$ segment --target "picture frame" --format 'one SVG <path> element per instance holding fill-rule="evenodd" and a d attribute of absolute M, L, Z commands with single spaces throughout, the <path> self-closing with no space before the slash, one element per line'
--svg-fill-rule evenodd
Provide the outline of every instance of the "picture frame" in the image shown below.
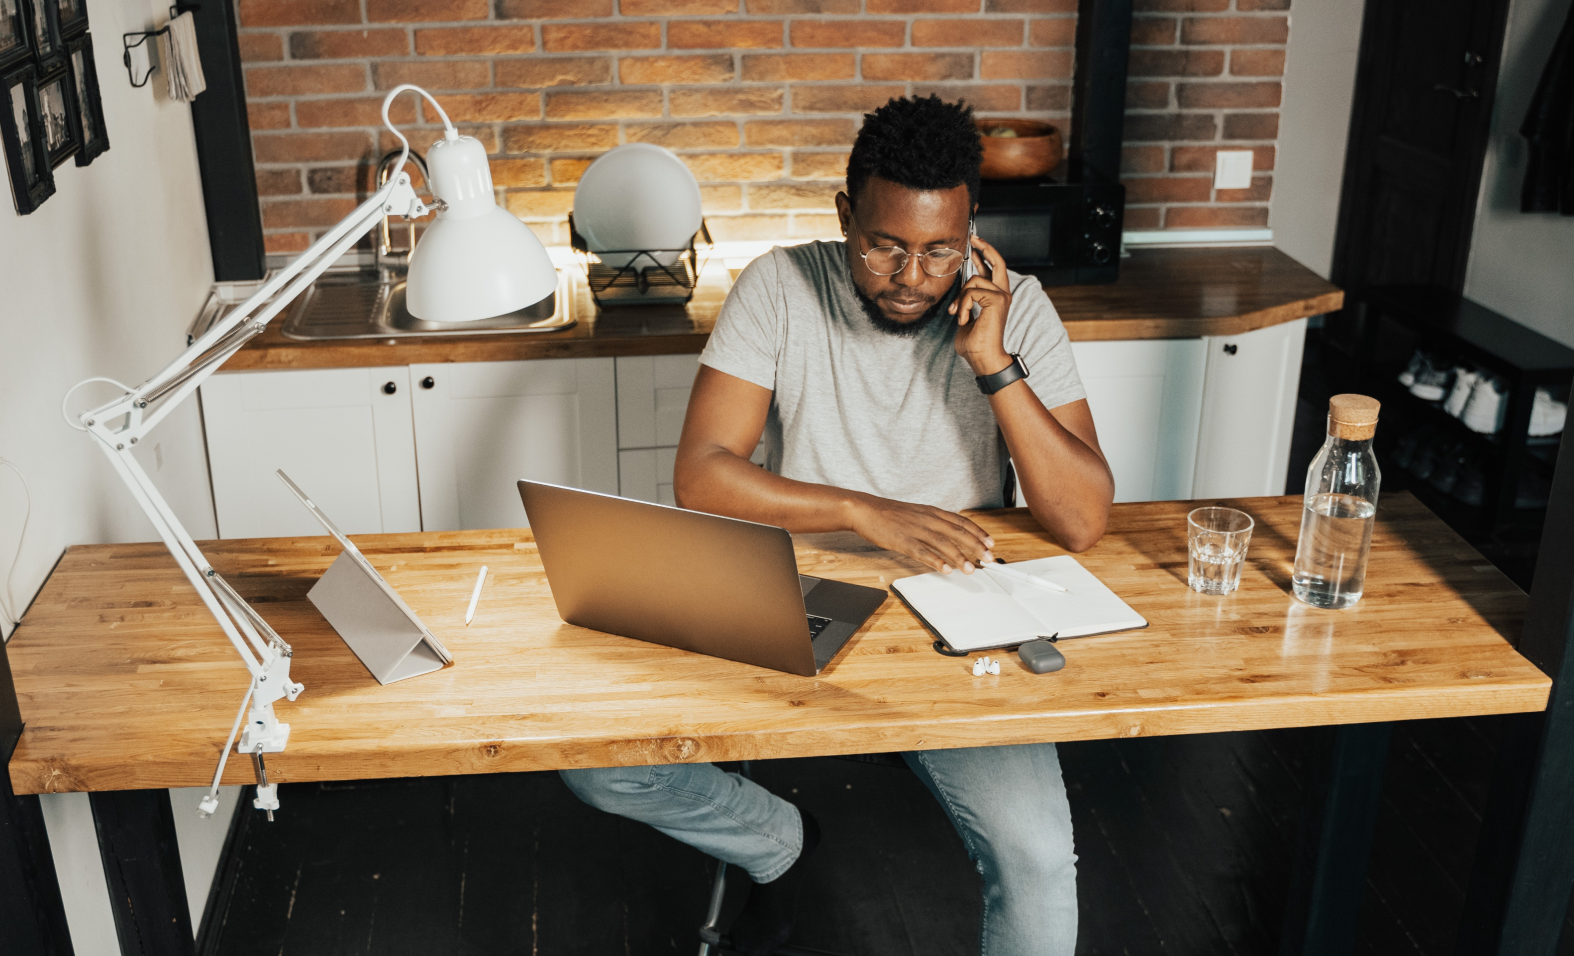
<path fill-rule="evenodd" d="M 107 151 L 109 147 L 90 34 L 83 34 L 65 42 L 67 67 L 75 97 L 75 106 L 81 145 L 76 155 L 76 166 L 88 166 L 97 156 Z"/>
<path fill-rule="evenodd" d="M 89 25 L 88 21 L 87 0 L 56 0 L 56 17 L 60 36 L 67 40 L 87 31 Z M 41 3 L 49 0 L 40 0 Z"/>
<path fill-rule="evenodd" d="M 29 37 L 29 20 L 24 0 L 0 0 L 0 70 L 29 57 L 32 49 Z"/>
<path fill-rule="evenodd" d="M 29 62 L 0 76 L 0 143 L 3 147 L 17 213 L 28 215 L 54 193 L 55 187 L 51 166 L 43 147 L 43 132 L 35 68 Z"/>
<path fill-rule="evenodd" d="M 62 55 L 62 67 L 37 79 L 37 94 L 43 146 L 52 170 L 80 152 L 82 144 L 82 135 L 76 101 L 76 93 L 70 71 L 64 68 Z"/>
<path fill-rule="evenodd" d="M 17 0 L 26 14 L 26 30 L 33 59 L 41 72 L 48 75 L 63 63 L 63 44 L 59 28 L 57 0 Z"/>

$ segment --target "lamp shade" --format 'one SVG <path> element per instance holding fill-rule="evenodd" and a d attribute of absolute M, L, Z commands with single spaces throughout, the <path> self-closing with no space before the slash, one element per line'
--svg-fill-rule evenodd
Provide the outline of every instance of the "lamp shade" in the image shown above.
<path fill-rule="evenodd" d="M 431 190 L 447 206 L 425 231 L 411 255 L 407 277 L 406 302 L 410 314 L 425 321 L 446 322 L 478 321 L 516 311 L 544 299 L 557 289 L 557 273 L 545 248 L 526 225 L 496 204 L 485 150 L 476 139 L 449 132 L 447 138 L 434 144 L 427 154 Z"/>

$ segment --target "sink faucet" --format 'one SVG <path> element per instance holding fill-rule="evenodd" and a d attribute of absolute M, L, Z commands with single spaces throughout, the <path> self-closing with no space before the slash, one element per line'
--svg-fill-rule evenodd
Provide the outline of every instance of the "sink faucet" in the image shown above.
<path fill-rule="evenodd" d="M 389 217 L 385 215 L 378 231 L 373 247 L 373 263 L 381 281 L 391 281 L 397 272 L 400 276 L 407 271 L 409 259 L 416 242 L 414 221 L 408 223 L 408 244 L 403 250 L 393 250 Z M 401 150 L 393 150 L 384 155 L 378 163 L 376 175 L 376 188 L 380 188 L 387 183 L 401 154 Z M 412 149 L 407 158 L 419 171 L 425 188 L 430 189 L 427 167 L 420 153 Z"/>

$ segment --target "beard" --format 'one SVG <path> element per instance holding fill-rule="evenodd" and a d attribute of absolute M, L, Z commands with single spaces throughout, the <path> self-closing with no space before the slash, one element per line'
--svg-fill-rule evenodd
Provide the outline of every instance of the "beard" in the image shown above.
<path fill-rule="evenodd" d="M 884 314 L 875 302 L 854 282 L 853 287 L 860 304 L 871 323 L 880 332 L 899 337 L 916 337 L 932 324 L 938 316 L 944 313 L 956 296 L 958 285 L 954 283 L 945 295 L 933 301 L 927 309 L 916 318 L 908 321 L 893 320 Z"/>

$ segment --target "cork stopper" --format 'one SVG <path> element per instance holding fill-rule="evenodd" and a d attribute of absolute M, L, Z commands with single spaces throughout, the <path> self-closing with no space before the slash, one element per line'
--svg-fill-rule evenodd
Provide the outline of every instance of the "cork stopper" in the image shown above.
<path fill-rule="evenodd" d="M 1381 403 L 1370 397 L 1357 394 L 1340 394 L 1329 398 L 1328 434 L 1346 440 L 1368 440 L 1374 437 Z"/>

